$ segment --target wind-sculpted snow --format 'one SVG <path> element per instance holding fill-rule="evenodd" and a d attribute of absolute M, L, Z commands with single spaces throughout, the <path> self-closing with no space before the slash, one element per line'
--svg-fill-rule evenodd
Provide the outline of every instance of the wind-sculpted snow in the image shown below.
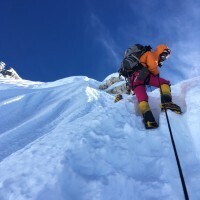
<path fill-rule="evenodd" d="M 86 77 L 71 77 L 49 83 L 34 82 L 22 80 L 15 81 L 11 80 L 0 80 L 0 200 L 133 200 L 144 200 L 153 199 L 171 200 L 184 199 L 182 188 L 168 130 L 165 114 L 160 112 L 159 103 L 159 90 L 149 93 L 150 104 L 156 119 L 161 126 L 155 130 L 145 130 L 142 123 L 142 119 L 138 110 L 135 96 L 124 95 L 124 99 L 115 104 L 113 103 L 114 97 L 107 93 L 98 89 L 100 83 Z M 172 93 L 174 97 L 174 102 L 179 104 L 184 111 L 183 115 L 177 115 L 169 111 L 168 113 L 174 137 L 181 163 L 190 199 L 195 200 L 200 199 L 200 138 L 199 134 L 200 126 L 199 119 L 200 105 L 199 101 L 200 95 L 200 77 L 192 80 L 186 81 L 172 87 Z"/>

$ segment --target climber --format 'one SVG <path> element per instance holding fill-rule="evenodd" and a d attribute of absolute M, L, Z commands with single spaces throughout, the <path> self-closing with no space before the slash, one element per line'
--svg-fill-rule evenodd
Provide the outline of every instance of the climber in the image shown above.
<path fill-rule="evenodd" d="M 161 44 L 156 47 L 155 51 L 148 51 L 141 56 L 139 60 L 143 67 L 132 74 L 130 78 L 130 86 L 131 88 L 134 92 L 137 98 L 139 106 L 139 110 L 140 110 L 143 116 L 143 121 L 147 129 L 157 128 L 158 126 L 157 122 L 156 122 L 148 103 L 148 97 L 145 86 L 148 85 L 156 87 L 161 89 L 161 109 L 162 111 L 166 109 L 168 109 L 180 114 L 182 113 L 181 109 L 179 106 L 172 102 L 172 97 L 170 87 L 170 81 L 164 79 L 160 77 L 159 76 L 159 72 L 158 67 L 161 67 L 164 61 L 169 57 L 171 52 L 169 48 L 165 45 Z"/>

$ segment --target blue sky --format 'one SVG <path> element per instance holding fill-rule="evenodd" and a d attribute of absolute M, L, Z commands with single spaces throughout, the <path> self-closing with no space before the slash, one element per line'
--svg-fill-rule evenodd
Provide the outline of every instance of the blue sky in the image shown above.
<path fill-rule="evenodd" d="M 164 43 L 168 45 L 172 51 L 172 55 L 166 62 L 161 70 L 161 76 L 171 80 L 172 84 L 173 83 L 200 75 L 199 68 L 200 36 L 200 1 L 195 0 L 106 0 L 23 0 L 0 0 L 0 18 L 1 22 L 0 41 L 0 60 L 6 62 L 8 66 L 13 66 L 22 78 L 37 81 L 52 81 L 70 76 L 83 75 L 101 81 L 108 75 L 117 71 L 124 52 L 127 47 L 136 43 L 145 44 L 149 44 L 154 48 L 157 44 Z"/>

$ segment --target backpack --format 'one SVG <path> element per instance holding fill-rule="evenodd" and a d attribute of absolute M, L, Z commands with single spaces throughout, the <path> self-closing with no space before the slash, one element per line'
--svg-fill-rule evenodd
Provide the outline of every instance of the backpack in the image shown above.
<path fill-rule="evenodd" d="M 145 46 L 138 44 L 136 44 L 131 47 L 127 48 L 124 54 L 124 57 L 121 63 L 120 69 L 118 70 L 119 76 L 124 76 L 126 78 L 130 77 L 134 72 L 140 69 L 142 69 L 143 66 L 142 65 L 139 61 L 140 57 L 145 53 L 148 51 L 151 51 L 151 46 Z"/>

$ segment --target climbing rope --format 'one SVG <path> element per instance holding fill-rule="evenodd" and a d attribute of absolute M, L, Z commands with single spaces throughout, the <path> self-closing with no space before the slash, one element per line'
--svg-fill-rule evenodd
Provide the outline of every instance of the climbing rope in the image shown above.
<path fill-rule="evenodd" d="M 171 126 L 170 124 L 168 115 L 167 110 L 165 106 L 165 101 L 164 103 L 164 110 L 168 126 L 168 127 L 170 134 L 172 144 L 176 160 L 177 164 L 180 177 L 181 181 L 184 194 L 185 200 L 189 200 L 189 198 L 188 194 L 187 189 L 184 178 L 181 166 L 178 155 L 176 148 L 176 147 L 173 136 Z M 161 85 L 160 80 L 158 75 L 159 88 L 160 88 L 161 97 L 163 95 L 162 88 L 161 90 Z"/>

